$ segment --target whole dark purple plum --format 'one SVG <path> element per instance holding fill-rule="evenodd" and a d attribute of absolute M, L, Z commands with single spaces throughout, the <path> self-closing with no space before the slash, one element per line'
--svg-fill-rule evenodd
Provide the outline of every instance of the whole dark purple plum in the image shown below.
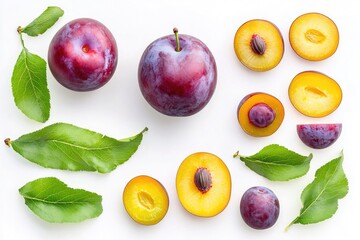
<path fill-rule="evenodd" d="M 336 123 L 332 124 L 298 124 L 297 127 L 297 132 L 299 137 L 304 144 L 312 148 L 317 149 L 321 149 L 326 148 L 333 144 L 339 137 L 341 133 L 342 129 L 342 124 L 340 123 Z"/>
<path fill-rule="evenodd" d="M 175 34 L 162 37 L 151 43 L 145 50 L 140 61 L 138 71 L 138 80 L 140 89 L 147 102 L 156 110 L 166 115 L 173 116 L 189 116 L 195 114 L 205 107 L 210 100 L 215 90 L 217 79 L 217 70 L 215 60 L 208 47 L 201 41 L 193 36 L 181 34 L 177 34 L 177 29 L 173 29 Z"/>
<path fill-rule="evenodd" d="M 64 25 L 54 36 L 50 44 L 48 54 L 48 62 L 50 70 L 57 81 L 64 86 L 69 89 L 77 91 L 87 91 L 94 90 L 101 87 L 107 83 L 113 75 L 117 65 L 118 55 L 117 44 L 112 34 L 103 24 L 96 20 L 87 18 L 80 18 L 72 21 Z"/>
<path fill-rule="evenodd" d="M 252 228 L 257 229 L 266 229 L 272 227 L 276 222 L 278 218 L 280 209 L 279 201 L 276 195 L 269 189 L 265 187 L 261 186 L 256 186 L 248 189 L 243 195 L 241 199 L 240 206 L 240 212 L 242 217 L 246 224 Z"/>

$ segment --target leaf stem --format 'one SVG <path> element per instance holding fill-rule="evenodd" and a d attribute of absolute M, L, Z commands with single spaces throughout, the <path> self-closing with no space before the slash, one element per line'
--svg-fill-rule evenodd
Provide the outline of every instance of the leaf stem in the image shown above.
<path fill-rule="evenodd" d="M 17 29 L 17 31 L 20 37 L 21 44 L 23 48 L 24 50 L 25 48 L 25 46 L 22 35 L 23 29 L 20 25 Z"/>
<path fill-rule="evenodd" d="M 298 218 L 297 218 L 291 222 L 287 227 L 286 225 L 285 231 L 286 233 L 289 229 L 295 222 Z"/>
<path fill-rule="evenodd" d="M 21 34 L 23 30 L 24 29 L 20 26 L 18 26 L 17 31 L 20 35 Z"/>
<path fill-rule="evenodd" d="M 237 152 L 233 154 L 233 158 L 240 157 L 239 151 L 237 151 Z"/>
<path fill-rule="evenodd" d="M 4 142 L 9 148 L 11 145 L 11 139 L 10 138 L 6 138 L 4 141 Z"/>
<path fill-rule="evenodd" d="M 146 127 L 139 133 L 141 134 L 147 131 L 148 131 L 148 127 Z"/>

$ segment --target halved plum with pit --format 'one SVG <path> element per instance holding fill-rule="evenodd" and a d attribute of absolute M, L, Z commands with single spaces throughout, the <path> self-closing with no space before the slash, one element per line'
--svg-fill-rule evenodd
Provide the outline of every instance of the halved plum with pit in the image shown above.
<path fill-rule="evenodd" d="M 237 116 L 239 124 L 244 131 L 251 136 L 258 137 L 263 137 L 271 135 L 276 132 L 282 123 L 285 113 L 284 108 L 280 100 L 273 96 L 269 94 L 262 92 L 254 92 L 245 96 L 240 102 L 238 106 L 237 112 Z"/>
<path fill-rule="evenodd" d="M 241 63 L 248 68 L 254 71 L 262 72 L 270 70 L 276 67 L 280 62 L 284 53 L 284 43 L 282 35 L 280 31 L 275 24 L 267 20 L 259 19 L 254 19 L 246 22 L 240 26 L 236 32 L 234 39 L 234 48 L 236 55 Z"/>

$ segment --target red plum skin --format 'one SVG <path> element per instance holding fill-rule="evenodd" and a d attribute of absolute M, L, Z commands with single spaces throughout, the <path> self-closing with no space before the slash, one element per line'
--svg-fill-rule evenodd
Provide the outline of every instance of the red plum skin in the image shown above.
<path fill-rule="evenodd" d="M 210 100 L 215 90 L 217 79 L 217 70 L 215 60 L 212 54 L 206 45 L 197 38 L 183 34 L 179 34 L 180 51 L 175 51 L 176 43 L 174 35 L 169 35 L 158 39 L 151 43 L 145 50 L 140 60 L 138 72 L 138 79 L 141 92 L 148 103 L 156 110 L 166 115 L 173 116 L 189 116 L 195 114 L 205 107 Z"/>
<path fill-rule="evenodd" d="M 112 77 L 116 69 L 118 57 L 117 45 L 114 37 L 107 27 L 98 21 L 93 19 L 85 18 L 80 18 L 72 21 L 64 25 L 54 36 L 50 44 L 48 54 L 48 63 L 51 71 L 56 80 L 66 88 L 76 91 L 89 91 L 97 89 L 106 84 Z"/>

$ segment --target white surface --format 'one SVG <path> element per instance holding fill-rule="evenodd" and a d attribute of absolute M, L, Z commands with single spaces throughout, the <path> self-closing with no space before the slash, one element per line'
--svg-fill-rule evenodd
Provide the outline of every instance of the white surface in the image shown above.
<path fill-rule="evenodd" d="M 15 138 L 56 122 L 67 122 L 117 138 L 123 138 L 134 135 L 147 126 L 150 130 L 145 133 L 143 141 L 133 157 L 110 174 L 104 175 L 95 173 L 73 172 L 46 169 L 29 162 L 3 144 L 0 149 L 0 239 L 191 239 L 340 239 L 358 236 L 359 206 L 359 161 L 357 153 L 359 133 L 358 92 L 360 87 L 358 57 L 360 53 L 358 25 L 360 18 L 355 6 L 356 1 L 331 1 L 327 0 L 277 1 L 272 0 L 242 1 L 183 0 L 117 1 L 103 0 L 99 2 L 83 1 L 17 1 L 1 1 L 0 16 L 0 74 L 0 108 L 1 114 L 0 139 Z M 119 59 L 117 70 L 112 80 L 102 88 L 88 93 L 79 93 L 68 90 L 59 85 L 48 70 L 48 83 L 51 95 L 51 115 L 48 123 L 42 124 L 26 118 L 16 107 L 13 100 L 10 81 L 13 67 L 22 47 L 15 29 L 20 25 L 25 26 L 50 5 L 57 5 L 65 11 L 64 16 L 44 35 L 34 38 L 24 35 L 24 41 L 28 49 L 46 59 L 48 44 L 57 30 L 70 20 L 81 17 L 91 17 L 104 23 L 113 33 L 118 43 Z M 138 62 L 143 51 L 150 42 L 164 35 L 171 34 L 174 26 L 178 27 L 180 32 L 196 36 L 208 45 L 216 58 L 218 69 L 218 85 L 212 100 L 199 114 L 186 118 L 173 118 L 161 115 L 150 107 L 143 98 L 138 88 L 137 73 Z M 229 168 L 232 176 L 232 195 L 226 210 L 212 218 L 201 218 L 193 216 L 183 209 L 176 196 L 175 179 L 178 166 L 185 157 L 197 151 L 211 152 L 222 158 Z M 70 186 L 96 192 L 103 196 L 103 213 L 100 217 L 77 224 L 50 224 L 37 217 L 26 206 L 17 189 L 29 181 L 46 176 L 56 176 Z M 301 207 L 300 194 L 304 187 L 313 180 L 316 169 L 337 156 L 344 148 L 344 169 L 349 181 L 350 193 L 340 201 L 337 213 L 330 219 L 314 225 L 294 225 L 285 233 L 284 229 L 298 214 Z M 233 50 L 233 37 L 238 27 L 246 21 L 255 18 L 263 18 L 271 21 L 278 26 L 284 37 L 285 51 L 283 59 L 275 69 L 262 73 L 253 72 L 243 67 L 237 59 Z M 314 119 L 303 116 L 292 107 L 287 95 L 287 88 L 292 78 L 298 73 L 305 70 L 315 70 L 323 72 L 338 81 L 343 91 L 343 100 L 340 106 L 333 114 L 321 119 Z M 288 41 L 288 30 L 293 20 L 301 14 L 314 11 L 323 13 L 334 20 L 340 30 L 340 44 L 336 53 L 330 58 L 321 62 L 311 62 L 300 59 L 292 50 Z M 231 157 L 238 150 L 245 155 L 251 155 L 270 143 L 278 143 L 305 155 L 314 153 L 310 170 L 306 176 L 287 182 L 271 182 L 254 173 L 238 160 Z M 125 185 L 130 179 L 141 174 L 147 174 L 159 180 L 168 191 L 170 202 L 169 212 L 159 224 L 147 227 L 137 224 L 126 214 L 122 202 L 122 192 Z M 246 135 L 237 124 L 236 109 L 241 97 L 253 91 L 265 91 L 278 97 L 284 104 L 286 115 L 282 126 L 275 134 L 266 138 L 253 138 Z M 272 189 L 280 197 L 281 211 L 277 224 L 270 229 L 262 231 L 253 230 L 246 226 L 239 213 L 239 202 L 243 192 L 253 185 L 263 185 Z M 313 123 L 317 122 L 343 122 L 343 131 L 341 137 L 334 145 L 325 150 L 312 150 L 301 143 L 296 134 L 295 127 L 296 123 Z"/>

